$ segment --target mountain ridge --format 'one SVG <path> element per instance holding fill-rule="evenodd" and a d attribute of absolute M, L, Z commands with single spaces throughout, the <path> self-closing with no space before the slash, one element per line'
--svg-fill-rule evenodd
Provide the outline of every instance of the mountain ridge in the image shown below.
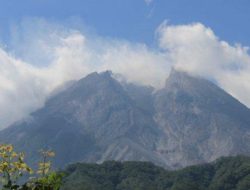
<path fill-rule="evenodd" d="M 150 161 L 163 167 L 173 169 L 195 164 L 213 161 L 222 156 L 241 154 L 250 155 L 250 110 L 223 90 L 211 82 L 201 78 L 192 76 L 183 72 L 172 70 L 165 86 L 159 90 L 133 84 L 122 83 L 113 78 L 110 71 L 100 73 L 94 72 L 70 85 L 65 89 L 49 98 L 44 107 L 31 114 L 31 120 L 17 123 L 10 127 L 0 132 L 1 142 L 14 144 L 19 150 L 27 152 L 32 163 L 37 161 L 36 151 L 42 148 L 52 148 L 59 154 L 55 161 L 57 167 L 61 167 L 73 162 L 80 161 L 101 163 L 106 160 L 127 160 Z"/>

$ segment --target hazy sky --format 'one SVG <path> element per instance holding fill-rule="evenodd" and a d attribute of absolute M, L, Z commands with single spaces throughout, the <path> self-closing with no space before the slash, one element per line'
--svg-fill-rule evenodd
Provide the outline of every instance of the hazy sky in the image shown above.
<path fill-rule="evenodd" d="M 249 52 L 250 40 L 250 0 L 244 0 L 98 0 L 0 0 L 0 129 L 8 126 L 12 123 L 25 117 L 43 105 L 51 92 L 68 80 L 77 80 L 94 71 L 111 70 L 116 73 L 120 73 L 130 82 L 162 88 L 172 66 L 173 67 L 211 80 L 250 108 L 250 56 Z"/>

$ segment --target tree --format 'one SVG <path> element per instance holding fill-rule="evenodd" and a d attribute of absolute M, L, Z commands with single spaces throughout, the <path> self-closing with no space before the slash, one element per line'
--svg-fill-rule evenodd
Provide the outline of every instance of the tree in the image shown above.
<path fill-rule="evenodd" d="M 59 190 L 62 183 L 62 179 L 63 175 L 62 173 L 58 173 L 51 170 L 51 158 L 55 156 L 54 152 L 50 150 L 49 151 L 41 150 L 42 161 L 38 163 L 38 168 L 36 172 L 32 172 L 34 171 L 24 162 L 24 153 L 19 153 L 15 152 L 13 146 L 9 144 L 0 145 L 0 187 L 4 190 Z M 22 185 L 19 184 L 18 181 L 24 174 L 35 174 L 35 175 Z"/>
<path fill-rule="evenodd" d="M 19 178 L 25 174 L 25 173 L 29 173 L 31 174 L 33 172 L 31 168 L 24 162 L 24 154 L 15 152 L 12 145 L 8 145 L 4 144 L 0 146 L 0 173 L 1 185 L 3 189 L 16 189 L 19 187 L 17 183 Z"/>

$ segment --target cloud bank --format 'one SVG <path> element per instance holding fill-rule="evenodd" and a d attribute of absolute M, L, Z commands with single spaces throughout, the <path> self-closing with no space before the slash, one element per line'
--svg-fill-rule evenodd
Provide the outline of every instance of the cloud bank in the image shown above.
<path fill-rule="evenodd" d="M 151 85 L 157 88 L 162 88 L 172 66 L 173 67 L 185 71 L 216 81 L 221 87 L 250 107 L 250 57 L 247 48 L 238 44 L 232 45 L 219 39 L 210 28 L 198 23 L 183 25 L 169 25 L 165 22 L 156 30 L 159 47 L 156 49 L 152 49 L 143 44 L 134 43 L 123 40 L 106 38 L 98 36 L 92 36 L 80 31 L 55 25 L 44 21 L 34 21 L 41 29 L 46 25 L 47 30 L 38 30 L 39 33 L 31 27 L 22 33 L 20 29 L 16 28 L 13 37 L 12 45 L 13 49 L 0 48 L 0 128 L 4 128 L 16 121 L 28 116 L 31 112 L 42 106 L 51 92 L 66 81 L 79 79 L 94 71 L 112 70 L 113 72 L 122 74 L 130 82 L 146 85 Z M 28 34 L 29 38 L 25 38 Z M 26 24 L 23 27 L 27 28 Z"/>

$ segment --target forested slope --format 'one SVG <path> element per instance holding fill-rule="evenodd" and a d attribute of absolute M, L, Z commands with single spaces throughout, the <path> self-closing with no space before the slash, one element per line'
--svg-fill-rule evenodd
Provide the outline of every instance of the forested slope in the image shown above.
<path fill-rule="evenodd" d="M 250 190 L 250 157 L 238 156 L 236 157 L 232 157 L 222 158 L 212 163 L 188 167 L 177 171 L 168 171 L 164 169 L 147 162 L 122 162 L 109 161 L 100 165 L 96 164 L 74 164 L 69 166 L 66 171 L 66 176 L 64 180 L 63 190 L 106 190 L 183 190 Z"/>

